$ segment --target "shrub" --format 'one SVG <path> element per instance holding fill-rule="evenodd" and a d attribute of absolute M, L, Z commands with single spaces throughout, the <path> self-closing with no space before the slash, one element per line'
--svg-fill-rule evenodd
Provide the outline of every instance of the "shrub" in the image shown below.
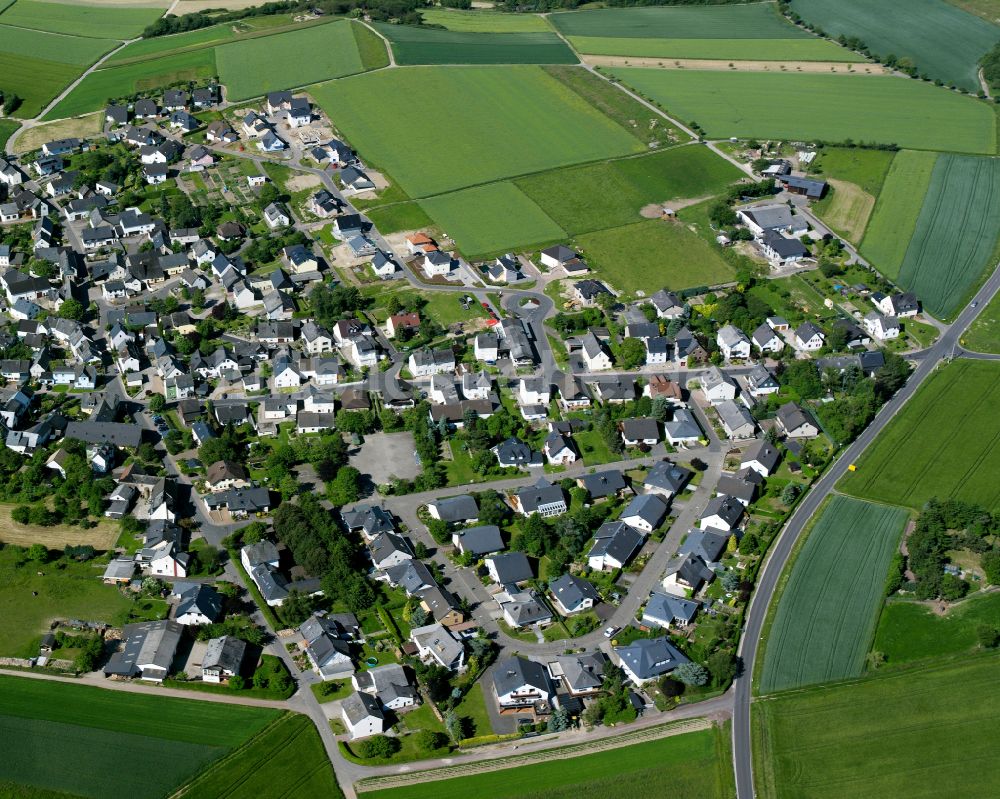
<path fill-rule="evenodd" d="M 361 757 L 366 759 L 385 758 L 389 758 L 401 748 L 400 742 L 395 738 L 391 738 L 384 735 L 377 735 L 362 741 L 358 745 L 358 751 Z"/>

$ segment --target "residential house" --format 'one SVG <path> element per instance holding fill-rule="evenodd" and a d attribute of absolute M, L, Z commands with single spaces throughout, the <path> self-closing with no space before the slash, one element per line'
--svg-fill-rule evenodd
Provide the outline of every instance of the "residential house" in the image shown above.
<path fill-rule="evenodd" d="M 554 485 L 542 477 L 536 484 L 518 490 L 513 496 L 513 505 L 515 510 L 522 515 L 528 516 L 535 512 L 544 517 L 551 517 L 560 515 L 566 512 L 568 508 L 561 486 Z"/>
<path fill-rule="evenodd" d="M 452 543 L 461 554 L 468 554 L 475 558 L 503 550 L 505 546 L 499 527 L 495 525 L 485 525 L 465 529 L 457 531 L 452 534 Z"/>
<path fill-rule="evenodd" d="M 698 444 L 702 436 L 702 432 L 693 414 L 688 409 L 674 409 L 671 420 L 664 422 L 664 433 L 667 440 L 672 446 L 692 446 Z"/>
<path fill-rule="evenodd" d="M 228 635 L 208 640 L 202 659 L 201 668 L 203 682 L 216 684 L 227 682 L 230 678 L 240 675 L 246 651 L 247 643 L 238 638 Z"/>
<path fill-rule="evenodd" d="M 813 438 L 819 434 L 819 427 L 809 413 L 796 403 L 790 402 L 781 406 L 777 412 L 776 417 L 779 428 L 788 438 Z"/>
<path fill-rule="evenodd" d="M 742 503 L 732 497 L 724 495 L 712 498 L 708 503 L 699 520 L 700 529 L 714 529 L 728 532 L 737 528 L 745 513 L 745 509 Z"/>
<path fill-rule="evenodd" d="M 821 349 L 825 342 L 825 334 L 816 325 L 807 320 L 797 327 L 794 333 L 795 344 L 797 348 L 803 351 L 815 351 Z"/>
<path fill-rule="evenodd" d="M 700 603 L 686 598 L 663 592 L 653 591 L 642 613 L 642 623 L 647 626 L 656 626 L 666 629 L 682 629 L 687 627 L 696 616 Z"/>
<path fill-rule="evenodd" d="M 735 399 L 738 389 L 736 381 L 726 373 L 717 367 L 712 366 L 700 377 L 701 387 L 706 399 L 713 405 L 717 405 L 725 401 Z"/>
<path fill-rule="evenodd" d="M 751 341 L 738 327 L 728 324 L 720 328 L 717 334 L 717 343 L 726 361 L 749 359 L 751 352 Z"/>
<path fill-rule="evenodd" d="M 764 438 L 754 442 L 746 449 L 741 457 L 740 465 L 741 469 L 749 469 L 764 477 L 770 476 L 776 469 L 780 460 L 779 454 L 776 448 Z"/>
<path fill-rule="evenodd" d="M 689 662 L 688 658 L 673 645 L 667 637 L 652 639 L 638 639 L 628 646 L 615 647 L 613 652 L 626 676 L 635 684 L 640 686 L 671 672 L 679 665 Z"/>
<path fill-rule="evenodd" d="M 572 445 L 570 438 L 559 432 L 553 430 L 547 437 L 543 447 L 543 451 L 546 457 L 547 462 L 552 465 L 569 465 L 573 463 L 577 460 L 577 454 Z"/>
<path fill-rule="evenodd" d="M 374 697 L 366 693 L 355 692 L 341 701 L 341 716 L 346 728 L 352 739 L 363 738 L 382 733 L 385 728 L 385 716 L 378 700 Z"/>
<path fill-rule="evenodd" d="M 756 430 L 756 423 L 753 417 L 744 405 L 738 403 L 733 400 L 727 400 L 715 406 L 719 420 L 727 437 L 734 440 L 754 438 Z"/>
<path fill-rule="evenodd" d="M 643 534 L 622 521 L 610 521 L 602 524 L 595 534 L 594 543 L 587 555 L 589 568 L 599 571 L 609 571 L 622 568 L 638 553 L 644 541 Z"/>
<path fill-rule="evenodd" d="M 500 713 L 522 713 L 526 711 L 547 712 L 547 707 L 554 695 L 554 691 L 545 668 L 542 664 L 519 657 L 511 657 L 499 662 L 493 670 L 493 692 Z"/>
<path fill-rule="evenodd" d="M 656 445 L 660 440 L 659 424 L 656 419 L 644 417 L 623 420 L 620 425 L 622 439 L 626 447 L 651 447 Z"/>
<path fill-rule="evenodd" d="M 581 577 L 570 574 L 564 574 L 549 583 L 549 591 L 558 611 L 567 616 L 588 610 L 601 600 L 597 591 L 591 583 Z"/>
<path fill-rule="evenodd" d="M 642 494 L 634 497 L 622 511 L 619 518 L 623 522 L 629 526 L 641 531 L 649 533 L 661 525 L 667 514 L 667 502 L 660 494 Z"/>
<path fill-rule="evenodd" d="M 503 586 L 513 586 L 533 579 L 534 574 L 527 556 L 522 552 L 515 551 L 496 555 L 485 559 L 485 563 L 490 578 L 497 584 Z"/>
<path fill-rule="evenodd" d="M 473 523 L 478 519 L 479 510 L 475 498 L 470 495 L 461 495 L 432 501 L 427 504 L 428 513 L 432 518 L 452 523 Z"/>
<path fill-rule="evenodd" d="M 782 339 L 772 327 L 765 323 L 760 325 L 751 336 L 753 345 L 762 353 L 776 353 L 781 352 L 785 345 Z"/>
<path fill-rule="evenodd" d="M 465 651 L 463 644 L 452 635 L 443 625 L 435 623 L 411 629 L 410 634 L 410 639 L 417 648 L 417 655 L 424 664 L 435 664 L 452 671 L 459 671 L 464 667 Z"/>

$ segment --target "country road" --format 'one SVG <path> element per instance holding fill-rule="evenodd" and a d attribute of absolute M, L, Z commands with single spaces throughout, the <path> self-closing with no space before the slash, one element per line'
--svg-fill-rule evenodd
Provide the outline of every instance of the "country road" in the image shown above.
<path fill-rule="evenodd" d="M 1000 265 L 951 325 L 943 328 L 943 335 L 925 354 L 904 386 L 883 408 L 855 442 L 846 449 L 808 493 L 778 537 L 763 566 L 747 612 L 747 619 L 738 651 L 744 665 L 742 676 L 734 682 L 735 700 L 733 722 L 733 755 L 738 799 L 752 799 L 755 795 L 753 776 L 751 723 L 752 683 L 756 657 L 769 607 L 781 574 L 802 531 L 824 501 L 835 489 L 836 484 L 943 360 L 966 355 L 959 346 L 960 338 L 985 306 L 1000 290 Z"/>

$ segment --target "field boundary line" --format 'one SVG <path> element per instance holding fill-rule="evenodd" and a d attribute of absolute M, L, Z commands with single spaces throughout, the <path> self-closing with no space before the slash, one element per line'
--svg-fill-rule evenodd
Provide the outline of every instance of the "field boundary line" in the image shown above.
<path fill-rule="evenodd" d="M 365 778 L 355 783 L 355 790 L 360 793 L 419 783 L 437 781 L 485 773 L 541 763 L 557 759 L 568 759 L 620 748 L 639 742 L 657 740 L 677 735 L 711 729 L 715 723 L 711 718 L 701 717 L 670 723 L 596 741 L 578 743 L 552 749 L 546 749 L 520 755 L 501 756 L 500 758 L 446 766 L 440 768 L 375 777 Z"/>

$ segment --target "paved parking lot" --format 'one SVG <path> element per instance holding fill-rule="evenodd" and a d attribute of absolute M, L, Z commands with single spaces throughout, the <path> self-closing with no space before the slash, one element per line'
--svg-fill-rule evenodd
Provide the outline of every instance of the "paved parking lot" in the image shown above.
<path fill-rule="evenodd" d="M 363 473 L 369 475 L 374 483 L 379 484 L 388 483 L 391 476 L 406 479 L 412 479 L 419 475 L 421 469 L 414 456 L 415 448 L 412 433 L 404 431 L 395 433 L 378 433 L 365 436 L 365 440 L 358 451 L 350 456 L 350 464 Z"/>

